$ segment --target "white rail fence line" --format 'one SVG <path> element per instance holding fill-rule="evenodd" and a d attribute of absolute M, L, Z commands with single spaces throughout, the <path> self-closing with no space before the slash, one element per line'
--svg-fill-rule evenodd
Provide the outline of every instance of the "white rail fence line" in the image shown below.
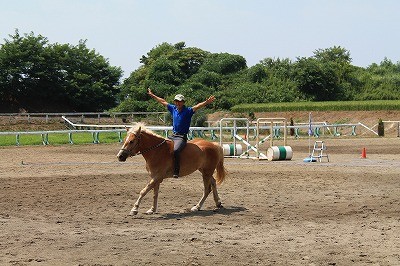
<path fill-rule="evenodd" d="M 0 117 L 7 117 L 10 123 L 14 117 L 14 119 L 21 118 L 29 123 L 34 118 L 43 118 L 47 124 L 51 118 L 52 119 L 59 118 L 63 116 L 75 117 L 79 117 L 82 123 L 85 118 L 97 118 L 99 124 L 102 117 L 103 118 L 113 118 L 115 122 L 117 118 L 126 118 L 130 117 L 132 120 L 136 116 L 157 116 L 158 120 L 165 122 L 165 117 L 166 119 L 167 112 L 83 112 L 69 113 L 65 113 L 0 113 Z"/>
<path fill-rule="evenodd" d="M 49 134 L 68 134 L 68 142 L 73 144 L 73 134 L 80 133 L 92 133 L 93 143 L 100 143 L 99 134 L 114 132 L 119 135 L 117 136 L 120 143 L 122 140 L 122 135 L 125 131 L 127 127 L 131 127 L 131 125 L 100 125 L 80 124 L 72 122 L 64 116 L 62 116 L 63 120 L 73 128 L 69 130 L 37 131 L 2 132 L 0 132 L 0 136 L 10 135 L 14 135 L 16 140 L 16 145 L 21 145 L 20 138 L 21 135 L 41 135 L 43 145 L 49 145 Z M 215 132 L 221 132 L 221 129 L 230 131 L 230 137 L 233 141 L 239 134 L 238 131 L 245 132 L 246 141 L 250 141 L 250 138 L 256 140 L 258 136 L 258 131 L 256 126 L 250 126 L 248 122 L 245 121 L 247 126 L 239 126 L 236 124 L 232 126 L 223 125 L 224 120 L 222 118 L 219 122 L 220 126 L 212 127 L 190 127 L 189 140 L 196 137 L 209 138 L 214 141 L 220 137 Z M 321 129 L 324 136 L 326 131 L 332 136 L 336 137 L 340 136 L 339 128 L 347 127 L 351 127 L 352 130 L 351 135 L 356 135 L 356 127 L 362 127 L 378 136 L 377 132 L 361 123 L 351 124 L 335 124 L 329 125 L 325 122 L 317 122 L 312 124 L 312 128 L 314 132 L 314 137 L 319 138 L 321 134 Z M 259 129 L 270 130 L 270 134 L 263 139 L 265 140 L 271 137 L 277 139 L 281 138 L 282 130 L 285 127 L 281 125 L 266 125 L 264 126 L 259 126 Z M 307 123 L 303 123 L 292 126 L 286 126 L 287 130 L 294 129 L 294 138 L 299 138 L 301 134 L 299 130 L 304 129 L 308 132 L 309 124 Z M 167 137 L 172 128 L 171 126 L 146 126 L 151 130 L 161 132 Z M 251 131 L 254 136 L 249 136 Z M 246 118 L 241 120 L 247 120 Z"/>

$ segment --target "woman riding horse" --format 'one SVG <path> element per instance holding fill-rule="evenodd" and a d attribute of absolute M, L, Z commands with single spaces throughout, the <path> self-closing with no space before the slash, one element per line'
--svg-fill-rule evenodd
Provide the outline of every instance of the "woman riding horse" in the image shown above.
<path fill-rule="evenodd" d="M 187 141 L 187 134 L 188 134 L 192 116 L 199 109 L 211 103 L 215 100 L 215 96 L 211 96 L 206 100 L 191 107 L 185 107 L 185 97 L 181 94 L 177 94 L 174 98 L 174 104 L 170 104 L 164 99 L 153 94 L 150 88 L 148 88 L 148 95 L 164 106 L 166 106 L 169 112 L 171 113 L 173 121 L 173 135 L 171 138 L 174 143 L 174 150 L 173 154 L 174 158 L 174 170 L 173 177 L 178 179 L 180 172 L 180 154 L 183 149 L 186 145 Z"/>
<path fill-rule="evenodd" d="M 139 154 L 143 155 L 146 162 L 146 169 L 150 172 L 151 180 L 142 190 L 130 213 L 132 215 L 137 214 L 140 203 L 142 199 L 150 190 L 154 190 L 153 205 L 147 212 L 149 214 L 156 212 L 157 207 L 159 187 L 164 178 L 172 177 L 173 169 L 173 159 L 171 155 L 173 152 L 173 142 L 158 135 L 145 128 L 144 124 L 137 124 L 135 127 L 128 130 L 124 143 L 117 156 L 119 161 L 124 161 L 129 157 Z M 207 141 L 203 139 L 196 139 L 188 142 L 186 148 L 182 151 L 181 166 L 181 176 L 189 175 L 198 169 L 202 174 L 204 187 L 203 195 L 200 201 L 190 210 L 195 211 L 199 211 L 212 190 L 215 203 L 218 209 L 222 207 L 221 201 L 218 194 L 216 185 L 222 183 L 226 176 L 226 171 L 224 167 L 224 160 L 223 149 L 218 143 Z M 216 174 L 214 179 L 213 175 L 216 169 Z"/>

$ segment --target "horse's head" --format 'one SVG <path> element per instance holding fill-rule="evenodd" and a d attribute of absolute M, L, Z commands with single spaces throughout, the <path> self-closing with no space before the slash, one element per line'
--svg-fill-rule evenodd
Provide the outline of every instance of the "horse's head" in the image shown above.
<path fill-rule="evenodd" d="M 134 155 L 139 152 L 138 151 L 139 145 L 140 140 L 141 128 L 140 126 L 138 129 L 134 131 L 130 129 L 127 128 L 127 136 L 125 137 L 123 145 L 117 155 L 118 160 L 121 161 L 126 161 L 127 158 Z"/>

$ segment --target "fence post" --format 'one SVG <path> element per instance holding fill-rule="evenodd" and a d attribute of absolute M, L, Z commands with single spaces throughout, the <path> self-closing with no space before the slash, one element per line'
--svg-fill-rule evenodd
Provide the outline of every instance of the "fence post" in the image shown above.
<path fill-rule="evenodd" d="M 99 132 L 93 132 L 92 135 L 93 139 L 93 143 L 98 144 L 99 142 Z"/>
<path fill-rule="evenodd" d="M 49 144 L 48 139 L 48 133 L 43 133 L 42 135 L 41 133 L 42 141 L 43 145 L 48 145 Z"/>
<path fill-rule="evenodd" d="M 72 133 L 70 132 L 68 133 L 69 143 L 72 144 L 73 144 Z"/>
<path fill-rule="evenodd" d="M 16 134 L 16 145 L 19 146 L 20 144 L 20 135 L 18 134 Z"/>

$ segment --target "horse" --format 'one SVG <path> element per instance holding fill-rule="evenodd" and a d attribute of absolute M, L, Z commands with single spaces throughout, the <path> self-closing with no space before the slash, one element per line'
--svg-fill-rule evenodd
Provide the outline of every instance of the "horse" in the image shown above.
<path fill-rule="evenodd" d="M 157 211 L 158 195 L 160 185 L 164 179 L 173 177 L 173 141 L 158 135 L 145 127 L 141 122 L 131 128 L 127 128 L 127 133 L 122 146 L 117 155 L 118 160 L 123 162 L 129 157 L 141 154 L 144 158 L 146 162 L 146 168 L 150 175 L 151 179 L 147 185 L 141 190 L 138 198 L 130 212 L 130 215 L 137 215 L 140 203 L 144 196 L 153 188 L 154 195 L 152 207 L 145 213 L 152 214 Z M 214 199 L 217 209 L 222 208 L 222 204 L 217 191 L 217 184 L 220 185 L 224 180 L 227 174 L 224 164 L 223 148 L 217 143 L 208 141 L 202 139 L 189 140 L 181 153 L 180 172 L 180 177 L 186 176 L 198 170 L 202 173 L 204 188 L 203 194 L 199 202 L 191 208 L 192 212 L 199 211 L 212 190 Z M 215 179 L 213 176 L 215 169 L 216 171 Z"/>

